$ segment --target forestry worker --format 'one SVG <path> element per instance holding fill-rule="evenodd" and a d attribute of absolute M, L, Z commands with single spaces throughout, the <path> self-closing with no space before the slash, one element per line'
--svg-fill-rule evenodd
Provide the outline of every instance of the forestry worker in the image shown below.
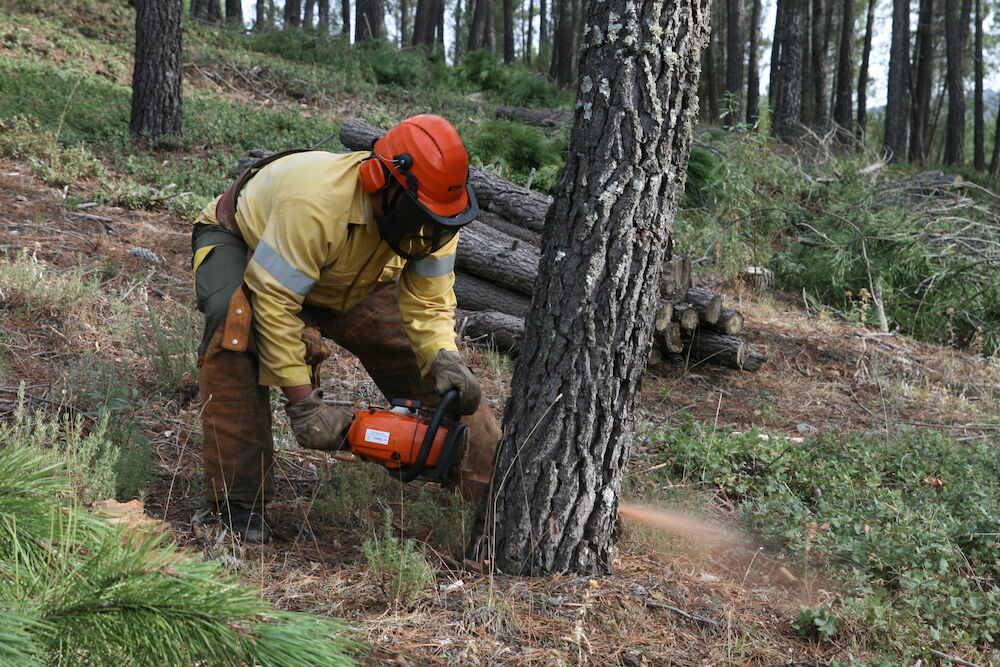
<path fill-rule="evenodd" d="M 463 363 L 455 341 L 453 275 L 459 228 L 476 218 L 479 209 L 468 180 L 468 155 L 456 130 L 444 118 L 421 114 L 404 121 L 374 142 L 372 151 L 337 154 L 319 151 L 299 151 L 269 156 L 244 172 L 236 183 L 202 211 L 194 225 L 192 243 L 197 305 L 206 318 L 199 354 L 206 494 L 224 523 L 249 543 L 269 540 L 263 509 L 272 494 L 273 460 L 269 387 L 281 387 L 292 431 L 300 446 L 322 450 L 340 450 L 352 414 L 323 402 L 317 367 L 330 352 L 322 340 L 327 337 L 356 355 L 385 396 L 416 399 L 434 406 L 446 390 L 458 389 L 457 407 L 469 429 L 469 442 L 459 484 L 464 492 L 474 493 L 488 482 L 499 430 L 471 370 Z"/>

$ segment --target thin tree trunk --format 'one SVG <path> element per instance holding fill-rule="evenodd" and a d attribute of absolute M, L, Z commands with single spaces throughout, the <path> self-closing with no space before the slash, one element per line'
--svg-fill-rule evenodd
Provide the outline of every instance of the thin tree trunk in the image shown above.
<path fill-rule="evenodd" d="M 527 26 L 527 32 L 524 56 L 524 60 L 526 64 L 530 65 L 532 61 L 532 51 L 534 39 L 534 23 L 533 19 L 534 13 L 534 0 L 529 0 Z"/>
<path fill-rule="evenodd" d="M 255 11 L 255 19 L 253 29 L 256 33 L 260 31 L 267 25 L 267 7 L 266 0 L 256 0 Z"/>
<path fill-rule="evenodd" d="M 399 43 L 401 48 L 406 48 L 411 44 L 410 23 L 409 19 L 410 17 L 409 4 L 408 0 L 399 0 L 399 9 L 400 13 L 399 26 Z"/>
<path fill-rule="evenodd" d="M 548 6 L 547 0 L 539 0 L 539 65 L 544 68 L 546 65 L 545 59 L 550 57 L 550 45 L 548 25 L 549 22 L 547 10 Z"/>
<path fill-rule="evenodd" d="M 802 101 L 802 77 L 804 32 L 803 19 L 806 0 L 780 0 L 781 5 L 786 5 L 783 21 L 782 40 L 780 48 L 779 78 L 778 82 L 779 90 L 776 94 L 776 104 L 774 114 L 774 133 L 780 139 L 787 141 L 797 138 L 800 132 Z"/>
<path fill-rule="evenodd" d="M 206 20 L 215 23 L 223 23 L 223 12 L 220 0 L 208 0 L 206 7 L 207 7 L 207 11 Z"/>
<path fill-rule="evenodd" d="M 983 0 L 976 0 L 975 7 L 974 79 L 974 167 L 979 173 L 985 170 L 985 150 L 984 146 L 985 134 L 984 81 L 983 44 Z"/>
<path fill-rule="evenodd" d="M 744 9 L 742 0 L 726 0 L 727 17 L 726 28 L 726 59 L 725 92 L 727 108 L 726 123 L 730 126 L 737 125 L 741 116 L 743 75 L 744 46 L 745 42 L 742 29 Z"/>
<path fill-rule="evenodd" d="M 453 43 L 454 53 L 454 61 L 456 64 L 460 62 L 464 54 L 463 46 L 467 41 L 467 30 L 465 29 L 468 13 L 463 11 L 463 0 L 455 0 L 454 19 L 454 39 Z"/>
<path fill-rule="evenodd" d="M 863 52 L 858 81 L 857 108 L 857 136 L 859 148 L 863 148 L 865 141 L 867 121 L 867 91 L 870 56 L 871 51 L 876 0 L 868 0 L 868 4 L 866 20 L 866 30 L 864 40 Z"/>
<path fill-rule="evenodd" d="M 813 0 L 813 20 L 818 29 L 814 28 L 812 33 L 811 70 L 813 74 L 813 83 L 812 87 L 814 111 L 813 116 L 813 125 L 821 130 L 825 130 L 829 123 L 829 94 L 826 67 L 830 37 L 832 30 L 832 14 L 833 0 Z"/>
<path fill-rule="evenodd" d="M 885 115 L 885 128 L 884 147 L 891 161 L 897 161 L 904 158 L 907 144 L 907 124 L 909 77 L 909 0 L 893 0 L 893 10 L 887 100 Z"/>
<path fill-rule="evenodd" d="M 853 62 L 852 51 L 854 39 L 854 0 L 843 0 L 842 5 L 841 28 L 836 79 L 833 119 L 840 130 L 842 138 L 853 140 L 853 102 L 852 98 L 853 70 Z"/>
<path fill-rule="evenodd" d="M 492 0 L 473 0 L 470 10 L 471 18 L 469 29 L 468 51 L 472 52 L 481 49 L 485 49 L 491 52 L 495 52 L 495 41 L 493 31 L 493 5 Z"/>
<path fill-rule="evenodd" d="M 965 124 L 964 69 L 964 48 L 962 18 L 962 7 L 959 0 L 945 0 L 946 73 L 946 82 L 948 94 L 948 108 L 945 129 L 945 144 L 943 162 L 948 165 L 962 166 L 964 162 Z"/>
<path fill-rule="evenodd" d="M 718 122 L 720 118 L 720 92 L 718 76 L 717 55 L 719 39 L 717 34 L 713 33 L 709 37 L 704 56 L 705 61 L 704 72 L 707 116 L 706 121 L 713 124 Z"/>
<path fill-rule="evenodd" d="M 574 36 L 572 13 L 572 3 L 567 0 L 558 3 L 558 11 L 556 15 L 555 34 L 550 72 L 550 76 L 561 86 L 567 86 L 573 82 Z"/>
<path fill-rule="evenodd" d="M 383 39 L 386 34 L 384 19 L 385 15 L 384 0 L 356 0 L 356 27 L 355 42 L 374 41 Z"/>
<path fill-rule="evenodd" d="M 351 9 L 350 0 L 342 0 L 341 12 L 342 28 L 342 34 L 346 36 L 350 42 L 351 30 Z"/>
<path fill-rule="evenodd" d="M 301 0 L 285 0 L 283 15 L 285 29 L 297 27 L 301 24 Z"/>
<path fill-rule="evenodd" d="M 417 45 L 423 44 L 428 45 L 433 44 L 433 32 L 434 18 L 433 14 L 434 4 L 433 0 L 417 0 L 416 10 L 412 40 L 412 44 Z"/>
<path fill-rule="evenodd" d="M 801 46 L 802 50 L 800 74 L 801 78 L 801 103 L 798 120 L 804 127 L 814 127 L 816 114 L 815 105 L 815 91 L 816 83 L 813 68 L 813 46 L 816 40 L 816 34 L 821 28 L 821 22 L 818 18 L 813 22 L 813 6 L 819 0 L 803 0 L 801 6 L 802 17 L 801 17 L 803 37 Z"/>
<path fill-rule="evenodd" d="M 920 9 L 916 41 L 914 69 L 915 67 L 914 95 L 912 105 L 912 114 L 909 158 L 912 163 L 922 164 L 927 160 L 930 143 L 930 123 L 932 103 L 934 41 L 933 26 L 934 0 L 920 0 Z"/>
<path fill-rule="evenodd" d="M 182 5 L 181 0 L 136 0 L 135 44 L 131 110 L 129 129 L 133 138 L 139 140 L 156 140 L 166 136 L 179 138 L 181 134 L 181 19 Z"/>
<path fill-rule="evenodd" d="M 503 60 L 505 64 L 512 64 L 514 61 L 514 33 L 513 0 L 503 0 L 503 29 L 504 33 L 503 40 L 504 45 L 503 50 Z"/>
<path fill-rule="evenodd" d="M 617 39 L 596 39 L 596 30 L 589 31 L 581 59 L 580 108 L 572 132 L 565 170 L 547 219 L 542 264 L 513 382 L 492 487 L 479 506 L 469 551 L 477 558 L 484 551 L 491 564 L 510 574 L 535 576 L 559 572 L 609 572 L 613 558 L 613 533 L 617 521 L 618 495 L 631 446 L 639 384 L 650 351 L 652 326 L 658 303 L 657 283 L 682 184 L 690 142 L 690 129 L 695 120 L 700 52 L 708 33 L 708 9 L 705 1 L 608 0 L 587 4 L 587 25 L 600 28 L 602 36 L 618 31 Z M 667 52 L 673 55 L 673 66 L 664 66 Z M 608 87 L 586 84 L 607 79 Z"/>
<path fill-rule="evenodd" d="M 780 91 L 779 81 L 780 77 L 780 60 L 781 46 L 784 40 L 785 24 L 785 18 L 788 1 L 776 0 L 776 11 L 775 26 L 773 31 L 768 91 L 768 104 L 772 112 L 776 108 Z"/>
<path fill-rule="evenodd" d="M 307 28 L 312 28 L 314 23 L 315 5 L 315 0 L 305 0 L 302 25 Z"/>
<path fill-rule="evenodd" d="M 759 115 L 759 93 L 760 83 L 758 57 L 758 53 L 760 46 L 760 25 L 762 9 L 762 0 L 753 0 L 750 25 L 747 84 L 746 121 L 748 125 L 752 127 L 757 123 Z"/>
<path fill-rule="evenodd" d="M 995 121 L 994 138 L 994 142 L 990 165 L 990 175 L 995 183 L 1000 182 L 1000 108 L 999 106 Z"/>
<path fill-rule="evenodd" d="M 435 0 L 435 43 L 440 47 L 442 52 L 444 51 L 445 15 L 445 0 Z"/>
<path fill-rule="evenodd" d="M 242 4 L 241 0 L 225 0 L 225 15 L 226 23 L 235 26 L 242 27 L 244 22 L 242 10 Z"/>
<path fill-rule="evenodd" d="M 327 36 L 329 33 L 329 28 L 330 24 L 329 19 L 330 0 L 318 0 L 318 28 L 320 33 Z"/>

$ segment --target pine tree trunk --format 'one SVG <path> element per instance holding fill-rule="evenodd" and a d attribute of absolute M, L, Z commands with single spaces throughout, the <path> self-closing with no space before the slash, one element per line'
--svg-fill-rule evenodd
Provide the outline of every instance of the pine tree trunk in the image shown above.
<path fill-rule="evenodd" d="M 905 156 L 907 141 L 908 82 L 909 74 L 908 54 L 909 50 L 909 0 L 893 0 L 893 13 L 888 81 L 887 101 L 885 115 L 884 148 L 889 155 L 891 161 L 898 161 Z"/>
<path fill-rule="evenodd" d="M 867 92 L 869 67 L 873 33 L 876 0 L 868 0 L 868 4 L 863 52 L 858 81 L 857 110 L 857 137 L 859 149 L 864 147 L 867 120 Z"/>
<path fill-rule="evenodd" d="M 805 36 L 803 22 L 806 0 L 779 0 L 785 7 L 784 11 L 782 37 L 779 56 L 779 76 L 774 115 L 774 132 L 777 137 L 785 141 L 792 140 L 799 136 L 801 129 L 803 46 Z"/>
<path fill-rule="evenodd" d="M 207 20 L 208 4 L 208 0 L 191 0 L 190 5 L 190 15 L 195 18 L 201 20 Z"/>
<path fill-rule="evenodd" d="M 315 0 L 305 0 L 303 14 L 302 26 L 306 28 L 312 29 L 315 10 Z"/>
<path fill-rule="evenodd" d="M 467 32 L 465 24 L 467 20 L 467 13 L 463 11 L 463 0 L 456 0 L 454 12 L 454 39 L 453 43 L 454 53 L 454 62 L 459 63 L 463 57 L 464 51 L 463 46 L 467 41 Z"/>
<path fill-rule="evenodd" d="M 416 11 L 414 22 L 414 29 L 412 41 L 414 45 L 424 44 L 429 45 L 433 44 L 433 34 L 434 18 L 433 14 L 434 4 L 433 0 L 417 0 Z"/>
<path fill-rule="evenodd" d="M 492 0 L 472 0 L 472 5 L 470 5 L 471 21 L 469 28 L 468 51 L 472 52 L 481 49 L 485 49 L 493 53 L 495 43 L 492 36 L 493 6 Z"/>
<path fill-rule="evenodd" d="M 512 64 L 514 61 L 514 31 L 513 0 L 503 0 L 503 29 L 504 33 L 503 40 L 504 45 L 503 50 L 503 60 L 505 64 Z"/>
<path fill-rule="evenodd" d="M 836 90 L 834 101 L 833 119 L 841 132 L 840 136 L 845 139 L 853 140 L 853 102 L 852 98 L 853 70 L 853 64 L 852 51 L 854 39 L 854 0 L 843 0 L 842 5 L 841 28 L 836 79 Z"/>
<path fill-rule="evenodd" d="M 550 56 L 550 48 L 548 28 L 547 0 L 539 0 L 539 63 L 543 68 L 545 65 L 545 58 Z"/>
<path fill-rule="evenodd" d="M 775 25 L 772 35 L 772 39 L 768 94 L 768 104 L 771 110 L 772 114 L 777 105 L 780 89 L 779 83 L 780 75 L 780 61 L 781 45 L 784 41 L 785 23 L 785 18 L 787 3 L 780 0 L 776 0 L 776 8 Z"/>
<path fill-rule="evenodd" d="M 1000 183 L 1000 107 L 998 107 L 997 115 L 995 121 L 994 142 L 990 165 L 990 175 L 995 183 Z"/>
<path fill-rule="evenodd" d="M 220 0 L 208 0 L 206 4 L 206 20 L 215 23 L 223 23 L 223 14 L 221 2 Z"/>
<path fill-rule="evenodd" d="M 302 10 L 301 0 L 285 0 L 284 11 L 283 9 L 284 28 L 286 29 L 299 27 L 301 23 L 301 8 Z"/>
<path fill-rule="evenodd" d="M 932 92 L 934 61 L 934 45 L 933 28 L 934 0 L 920 0 L 920 7 L 917 32 L 914 64 L 915 72 L 909 157 L 910 161 L 916 164 L 924 164 L 928 156 L 930 140 L 930 122 L 932 103 Z"/>
<path fill-rule="evenodd" d="M 984 83 L 983 38 L 983 0 L 976 0 L 975 7 L 974 77 L 974 167 L 979 173 L 985 170 L 985 153 L 984 149 L 985 129 Z"/>
<path fill-rule="evenodd" d="M 266 0 L 257 0 L 255 10 L 255 20 L 253 29 L 256 33 L 262 30 L 268 25 L 267 20 L 267 11 Z"/>
<path fill-rule="evenodd" d="M 826 66 L 829 49 L 829 40 L 832 29 L 832 12 L 833 0 L 813 0 L 813 20 L 812 41 L 810 55 L 812 85 L 811 90 L 812 94 L 813 116 L 812 126 L 824 132 L 829 124 L 829 96 Z"/>
<path fill-rule="evenodd" d="M 330 27 L 329 16 L 330 0 L 318 0 L 318 30 L 323 35 L 329 35 L 329 25 Z"/>
<path fill-rule="evenodd" d="M 527 31 L 524 56 L 525 63 L 530 65 L 532 61 L 532 51 L 534 39 L 533 29 L 534 31 L 534 0 L 529 0 L 527 24 Z"/>
<path fill-rule="evenodd" d="M 436 18 L 435 23 L 435 43 L 440 47 L 442 52 L 444 51 L 445 13 L 445 0 L 435 0 L 435 14 Z"/>
<path fill-rule="evenodd" d="M 470 550 L 507 573 L 534 576 L 558 572 L 603 573 L 611 569 L 619 490 L 631 446 L 639 384 L 650 351 L 652 326 L 659 300 L 657 286 L 685 170 L 696 111 L 700 53 L 708 35 L 708 0 L 608 0 L 587 4 L 586 24 L 590 27 L 581 57 L 581 85 L 565 170 L 547 220 L 542 263 L 506 413 L 493 486 L 480 505 Z"/>
<path fill-rule="evenodd" d="M 714 32 L 710 36 L 704 52 L 705 107 L 702 113 L 704 119 L 711 124 L 717 123 L 720 119 L 720 90 L 718 76 L 717 55 L 719 38 Z"/>
<path fill-rule="evenodd" d="M 235 26 L 242 27 L 244 22 L 242 10 L 242 4 L 241 0 L 225 0 L 225 16 L 227 24 Z"/>
<path fill-rule="evenodd" d="M 744 49 L 744 41 L 742 28 L 744 9 L 742 0 L 726 0 L 727 19 L 726 28 L 726 58 L 725 91 L 727 110 L 726 123 L 730 126 L 735 126 L 741 117 Z"/>
<path fill-rule="evenodd" d="M 355 42 L 377 41 L 384 38 L 386 34 L 384 18 L 385 14 L 384 0 L 356 0 L 356 21 Z"/>
<path fill-rule="evenodd" d="M 181 19 L 182 5 L 181 0 L 136 0 L 135 43 L 131 111 L 129 129 L 133 139 L 156 140 L 164 136 L 181 137 Z"/>
<path fill-rule="evenodd" d="M 760 85 L 758 55 L 760 44 L 760 25 L 762 9 L 762 0 L 753 0 L 750 24 L 747 85 L 746 121 L 749 126 L 753 126 L 757 123 L 759 115 L 759 91 Z"/>
<path fill-rule="evenodd" d="M 945 0 L 946 81 L 948 96 L 948 106 L 945 130 L 945 144 L 943 162 L 948 165 L 962 166 L 964 162 L 965 120 L 964 77 L 963 73 L 964 45 L 962 37 L 962 8 L 959 0 Z"/>
<path fill-rule="evenodd" d="M 558 12 L 555 18 L 555 35 L 552 59 L 550 70 L 550 76 L 561 86 L 569 86 L 573 81 L 573 68 L 575 33 L 573 29 L 572 12 L 572 3 L 567 0 L 558 3 Z"/>
<path fill-rule="evenodd" d="M 351 9 L 350 0 L 342 0 L 341 12 L 342 28 L 342 34 L 346 36 L 350 42 L 351 30 Z"/>

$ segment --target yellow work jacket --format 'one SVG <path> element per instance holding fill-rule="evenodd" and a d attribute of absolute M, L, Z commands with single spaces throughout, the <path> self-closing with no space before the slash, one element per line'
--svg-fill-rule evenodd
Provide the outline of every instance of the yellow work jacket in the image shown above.
<path fill-rule="evenodd" d="M 259 383 L 274 386 L 294 386 L 310 384 L 310 371 L 304 361 L 305 347 L 300 338 L 303 324 L 298 316 L 304 304 L 343 313 L 350 310 L 379 285 L 399 278 L 399 306 L 403 323 L 422 372 L 426 374 L 435 354 L 442 349 L 456 350 L 454 327 L 454 261 L 459 236 L 425 259 L 407 262 L 382 242 L 372 212 L 370 198 L 358 181 L 359 166 L 370 152 L 339 154 L 317 151 L 290 155 L 265 166 L 246 184 L 237 201 L 236 221 L 253 255 L 244 276 L 252 294 L 254 322 L 260 361 Z M 215 200 L 202 211 L 197 222 L 216 225 Z M 195 270 L 202 259 L 195 256 Z"/>

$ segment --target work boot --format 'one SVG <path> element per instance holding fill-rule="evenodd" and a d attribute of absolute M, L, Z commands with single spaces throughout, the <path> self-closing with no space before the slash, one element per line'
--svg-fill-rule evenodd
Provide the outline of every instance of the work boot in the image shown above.
<path fill-rule="evenodd" d="M 271 532 L 261 511 L 234 506 L 223 509 L 220 515 L 220 521 L 246 544 L 265 544 L 271 542 Z"/>

